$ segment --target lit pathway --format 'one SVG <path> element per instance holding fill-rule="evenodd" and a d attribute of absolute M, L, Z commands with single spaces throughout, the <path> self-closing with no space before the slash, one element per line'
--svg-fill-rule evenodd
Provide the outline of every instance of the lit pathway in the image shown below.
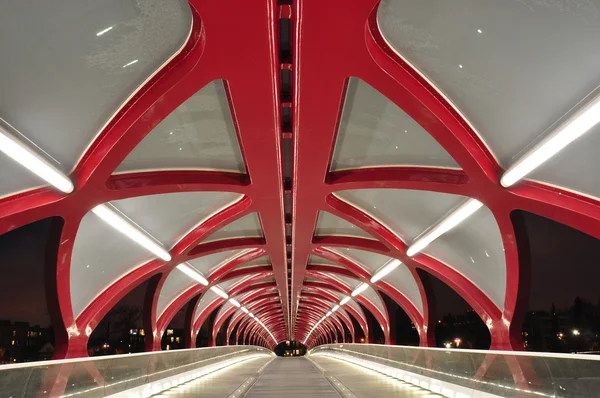
<path fill-rule="evenodd" d="M 270 361 L 272 357 L 263 357 L 254 359 L 220 370 L 198 379 L 181 385 L 154 396 L 152 397 L 191 397 L 214 398 L 224 398 L 233 395 L 249 378 L 257 376 L 259 369 Z"/>
<path fill-rule="evenodd" d="M 253 387 L 243 398 L 258 398 L 262 397 L 311 398 L 332 397 L 339 398 L 339 394 L 309 360 L 303 357 L 293 357 L 287 358 L 283 357 L 281 358 L 276 358 L 268 367 Z"/>
<path fill-rule="evenodd" d="M 441 398 L 441 396 L 435 394 L 399 380 L 388 377 L 374 371 L 361 367 L 334 359 L 321 356 L 312 356 L 311 360 L 325 370 L 325 376 L 329 377 L 333 376 L 340 384 L 340 388 L 345 388 L 340 395 L 347 397 L 366 398 L 376 397 L 379 398 L 411 398 L 415 397 L 424 398 Z M 344 394 L 349 391 L 348 395 Z"/>

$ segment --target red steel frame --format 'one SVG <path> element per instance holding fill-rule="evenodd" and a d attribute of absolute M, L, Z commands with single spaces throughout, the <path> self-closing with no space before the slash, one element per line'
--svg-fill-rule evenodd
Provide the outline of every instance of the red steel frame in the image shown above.
<path fill-rule="evenodd" d="M 304 283 L 304 278 L 313 266 L 307 266 L 308 255 L 319 252 L 322 246 L 341 246 L 373 251 L 399 259 L 408 266 L 419 286 L 424 304 L 423 320 L 420 324 L 414 313 L 397 297 L 393 297 L 420 329 L 421 345 L 433 345 L 434 320 L 429 317 L 431 303 L 424 285 L 416 271 L 422 269 L 436 276 L 450 286 L 470 304 L 488 326 L 492 337 L 492 349 L 522 349 L 521 327 L 529 290 L 529 269 L 525 263 L 520 266 L 515 238 L 515 230 L 510 218 L 512 210 L 524 210 L 555 220 L 600 239 L 600 207 L 597 201 L 553 187 L 525 181 L 507 190 L 498 183 L 503 170 L 470 126 L 444 97 L 410 65 L 403 61 L 384 41 L 378 28 L 376 18 L 378 0 L 371 0 L 349 3 L 336 0 L 325 3 L 296 2 L 294 12 L 298 16 L 295 31 L 297 36 L 294 67 L 297 72 L 294 108 L 294 133 L 293 221 L 292 295 L 290 299 L 293 318 L 299 313 L 298 302 Z M 485 293 L 466 278 L 433 258 L 422 254 L 410 259 L 406 255 L 406 244 L 383 225 L 363 212 L 333 196 L 336 191 L 361 188 L 412 189 L 458 194 L 478 199 L 492 211 L 498 223 L 505 248 L 507 284 L 504 309 L 497 308 Z M 399 167 L 369 168 L 337 172 L 329 172 L 347 81 L 350 76 L 358 77 L 378 90 L 427 130 L 461 166 L 461 171 L 436 168 Z M 371 234 L 377 241 L 355 238 L 313 237 L 318 214 L 322 210 L 327 211 L 356 225 Z M 302 340 L 308 331 L 296 320 L 292 327 L 293 339 Z M 323 38 L 324 28 L 335 38 L 335 46 Z"/>
<path fill-rule="evenodd" d="M 471 305 L 490 329 L 493 349 L 521 349 L 521 326 L 529 289 L 529 266 L 519 262 L 515 230 L 510 217 L 512 210 L 523 210 L 547 217 L 600 239 L 600 205 L 597 201 L 557 188 L 525 181 L 507 190 L 498 184 L 503 171 L 476 133 L 444 97 L 410 65 L 403 61 L 384 41 L 375 21 L 378 0 L 313 2 L 296 1 L 294 6 L 277 6 L 275 0 L 264 0 L 263 7 L 238 0 L 226 3 L 190 0 L 193 16 L 192 34 L 180 54 L 158 73 L 117 113 L 84 155 L 71 176 L 76 191 L 66 196 L 46 187 L 0 199 L 0 234 L 54 215 L 63 219 L 56 264 L 49 266 L 46 291 L 49 310 L 55 330 L 56 359 L 87 355 L 87 339 L 96 325 L 117 302 L 142 282 L 150 280 L 144 314 L 148 350 L 160 349 L 160 337 L 176 312 L 189 302 L 195 303 L 204 291 L 218 282 L 245 275 L 254 275 L 231 291 L 236 294 L 251 292 L 246 305 L 255 310 L 279 342 L 289 337 L 302 341 L 325 312 L 338 301 L 332 290 L 349 294 L 349 288 L 331 276 L 337 274 L 354 278 L 389 296 L 405 310 L 419 333 L 421 346 L 434 345 L 434 304 L 416 269 L 422 269 L 444 281 Z M 170 262 L 155 260 L 133 270 L 107 288 L 77 317 L 72 313 L 70 291 L 70 260 L 77 231 L 83 215 L 100 203 L 144 195 L 193 191 L 228 191 L 242 194 L 244 198 L 209 218 L 174 245 Z M 507 286 L 504 309 L 497 308 L 487 295 L 464 276 L 424 253 L 412 258 L 406 257 L 406 244 L 380 222 L 333 195 L 336 191 L 365 188 L 426 190 L 475 197 L 492 211 L 500 228 L 506 255 Z M 111 175 L 127 155 L 158 123 L 204 86 L 217 78 L 224 80 L 248 175 L 209 171 L 158 171 Z M 461 171 L 438 168 L 398 167 L 370 168 L 336 172 L 329 172 L 348 77 L 358 77 L 381 92 L 428 131 L 462 167 Z M 288 296 L 281 140 L 277 25 L 277 18 L 290 17 L 293 24 L 293 64 L 285 66 L 294 72 L 292 112 L 293 163 L 292 194 L 292 297 Z M 242 257 L 230 262 L 209 275 L 209 287 L 197 286 L 185 292 L 157 318 L 156 308 L 160 289 L 169 273 L 180 263 L 203 255 L 236 248 L 253 249 Z M 425 311 L 421 314 L 401 292 L 381 281 L 370 285 L 370 274 L 359 264 L 324 247 L 349 247 L 384 254 L 401 260 L 416 278 Z M 213 338 L 230 315 L 235 312 L 227 327 L 227 343 L 236 327 L 235 339 L 274 347 L 273 341 L 257 323 L 231 309 L 214 323 L 212 333 Z M 252 212 L 258 212 L 265 239 L 241 238 L 201 244 L 206 237 L 231 222 Z M 377 240 L 329 236 L 313 237 L 319 211 L 327 211 L 352 223 L 372 235 Z M 357 339 L 351 320 L 339 312 L 319 325 L 307 342 L 309 346 L 336 339 L 335 329 L 344 334 L 343 322 Z M 357 298 L 376 318 L 390 344 L 389 318 L 364 297 Z M 203 307 L 200 319 L 186 331 L 190 346 L 202 322 L 221 305 Z M 266 254 L 270 256 L 272 267 L 238 268 L 241 264 Z M 346 305 L 345 310 L 358 321 L 368 341 L 369 331 L 365 316 Z M 345 268 L 307 263 L 310 253 L 337 262 Z M 335 45 L 323 39 L 324 29 L 335 36 Z M 305 282 L 306 275 L 325 282 Z M 275 287 L 279 293 L 279 300 L 272 294 Z"/>

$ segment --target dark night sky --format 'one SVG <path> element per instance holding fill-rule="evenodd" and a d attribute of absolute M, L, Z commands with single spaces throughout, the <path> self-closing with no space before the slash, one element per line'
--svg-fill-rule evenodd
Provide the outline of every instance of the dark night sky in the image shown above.
<path fill-rule="evenodd" d="M 600 290 L 598 286 L 600 279 L 600 241 L 577 231 L 535 215 L 525 214 L 532 255 L 532 283 L 529 309 L 548 309 L 553 302 L 559 308 L 571 305 L 575 297 L 579 296 L 594 302 L 600 301 Z M 45 298 L 43 269 L 44 255 L 49 222 L 44 220 L 0 236 L 0 319 L 9 319 L 13 321 L 26 321 L 44 326 L 49 324 Z M 438 306 L 438 315 L 464 312 L 467 308 L 464 301 L 439 281 L 434 282 Z M 124 299 L 128 305 L 142 302 L 143 292 L 139 291 L 130 295 Z"/>

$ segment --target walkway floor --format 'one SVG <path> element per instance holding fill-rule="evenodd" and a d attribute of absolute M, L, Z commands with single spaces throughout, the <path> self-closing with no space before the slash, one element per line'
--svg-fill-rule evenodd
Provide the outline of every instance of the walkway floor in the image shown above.
<path fill-rule="evenodd" d="M 340 382 L 342 386 L 349 390 L 354 397 L 361 398 L 369 398 L 371 397 L 384 398 L 400 397 L 405 398 L 441 398 L 441 396 L 402 381 L 388 377 L 374 371 L 334 359 L 321 356 L 312 356 L 311 360 L 326 371 L 324 373 L 326 377 L 332 376 Z"/>
<path fill-rule="evenodd" d="M 184 397 L 221 398 L 277 398 L 281 397 L 292 398 L 393 398 L 440 398 L 440 396 L 395 379 L 390 378 L 373 371 L 337 360 L 321 356 L 313 356 L 310 360 L 304 357 L 282 358 L 259 358 L 242 363 L 164 392 L 156 396 L 173 398 Z M 253 383 L 252 388 L 247 389 Z"/>
<path fill-rule="evenodd" d="M 271 358 L 264 357 L 247 361 L 237 365 L 217 371 L 209 375 L 171 389 L 152 397 L 168 397 L 172 398 L 187 397 L 218 398 L 225 398 L 230 396 L 250 378 L 255 377 L 260 368 L 269 362 Z"/>
<path fill-rule="evenodd" d="M 298 398 L 323 398 L 332 397 L 339 398 L 339 395 L 331 385 L 309 360 L 303 357 L 297 357 L 285 358 L 276 358 L 268 367 L 249 392 L 243 398 L 275 397 Z"/>

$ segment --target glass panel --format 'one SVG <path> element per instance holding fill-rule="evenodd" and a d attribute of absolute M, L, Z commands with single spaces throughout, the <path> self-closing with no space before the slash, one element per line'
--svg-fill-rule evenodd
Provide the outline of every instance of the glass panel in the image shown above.
<path fill-rule="evenodd" d="M 425 130 L 410 117 L 378 91 L 363 81 L 357 78 L 351 78 L 349 82 L 341 121 L 331 166 L 331 171 L 356 168 L 378 166 L 434 166 L 458 168 L 458 164 L 454 160 Z"/>
<path fill-rule="evenodd" d="M 597 376 L 600 372 L 600 357 L 588 355 L 543 353 L 467 350 L 357 344 L 336 344 L 319 346 L 309 351 L 308 355 L 317 357 L 322 355 L 331 356 L 361 366 L 367 367 L 401 380 L 408 375 L 410 382 L 415 383 L 412 378 L 431 381 L 431 385 L 442 385 L 462 394 L 473 393 L 465 396 L 480 396 L 480 392 L 505 397 L 596 397 L 600 384 Z"/>
<path fill-rule="evenodd" d="M 308 263 L 311 264 L 331 265 L 340 267 L 340 264 L 336 262 L 332 261 L 331 261 L 320 256 L 310 254 Z"/>
<path fill-rule="evenodd" d="M 175 243 L 196 226 L 216 212 L 238 201 L 243 195 L 225 192 L 180 192 L 136 197 L 110 202 L 114 206 L 157 239 L 168 248 L 172 247 Z"/>
<path fill-rule="evenodd" d="M 360 294 L 374 305 L 381 313 L 385 318 L 387 313 L 387 312 L 383 303 L 380 296 L 379 295 L 373 288 L 369 287 L 364 292 Z"/>
<path fill-rule="evenodd" d="M 373 239 L 373 237 L 362 229 L 339 217 L 324 211 L 319 212 L 315 234 L 317 236 L 348 236 L 361 237 Z"/>
<path fill-rule="evenodd" d="M 249 275 L 231 279 L 220 283 L 217 285 L 222 288 L 225 292 L 229 292 L 230 289 L 234 286 L 236 286 L 243 281 L 253 277 L 253 275 Z"/>
<path fill-rule="evenodd" d="M 251 213 L 232 222 L 214 233 L 207 238 L 206 241 L 213 241 L 232 238 L 249 237 L 263 237 L 262 229 L 260 223 L 257 213 Z"/>
<path fill-rule="evenodd" d="M 0 62 L 0 75 L 6 77 L 0 80 L 0 117 L 10 124 L 32 143 L 31 147 L 38 146 L 48 153 L 46 158 L 64 172 L 69 173 L 106 123 L 128 97 L 151 75 L 185 44 L 191 27 L 192 15 L 186 0 L 107 0 L 100 4 L 93 0 L 68 1 L 57 0 L 50 2 L 35 2 L 29 1 L 3 2 L 0 14 L 0 35 L 4 62 Z M 0 195 L 45 184 L 34 178 L 16 179 L 14 175 L 8 186 L 0 185 Z"/>
<path fill-rule="evenodd" d="M 456 227 L 444 234 L 429 245 L 423 252 L 440 260 L 466 277 L 481 289 L 501 310 L 504 306 L 506 283 L 506 268 L 504 248 L 501 235 L 495 219 L 492 212 L 484 206 Z"/>
<path fill-rule="evenodd" d="M 466 115 L 485 140 L 504 167 L 509 166 L 526 147 L 600 84 L 600 43 L 597 39 L 600 35 L 600 5 L 594 1 L 554 1 L 520 0 L 516 1 L 472 0 L 443 1 L 439 0 L 382 0 L 377 13 L 378 24 L 387 42 L 412 64 L 431 79 Z"/>
<path fill-rule="evenodd" d="M 393 189 L 365 189 L 361 190 L 350 190 L 337 192 L 336 196 L 359 208 L 380 221 L 400 237 L 405 243 L 409 243 L 429 227 L 435 223 L 449 211 L 465 200 L 464 196 L 425 191 Z"/>
<path fill-rule="evenodd" d="M 247 268 L 255 266 L 267 265 L 271 265 L 270 258 L 269 256 L 262 256 L 253 260 L 243 264 L 244 265 L 237 268 Z"/>
<path fill-rule="evenodd" d="M 198 319 L 203 308 L 207 307 L 209 305 L 215 301 L 216 299 L 220 299 L 220 296 L 219 296 L 211 290 L 207 289 L 203 295 L 201 297 L 196 307 L 194 314 L 194 323 L 195 323 L 197 319 Z"/>
<path fill-rule="evenodd" d="M 379 269 L 385 265 L 388 262 L 392 260 L 392 258 L 387 256 L 381 255 L 377 253 L 366 251 L 350 248 L 326 248 L 343 256 L 348 258 L 358 264 L 372 275 Z"/>
<path fill-rule="evenodd" d="M 201 373 L 248 359 L 252 356 L 275 356 L 272 352 L 261 347 L 252 346 L 236 347 L 235 346 L 204 348 L 87 358 L 76 361 L 71 360 L 61 361 L 48 361 L 41 363 L 6 365 L 0 366 L 0 390 L 5 397 L 49 396 L 51 390 L 55 396 L 102 397 L 120 393 L 125 394 L 127 390 L 140 387 L 151 387 L 150 383 L 160 381 L 161 391 L 166 382 L 172 383 L 178 375 L 185 376 L 186 372 L 199 373 L 194 377 L 199 377 Z M 142 396 L 139 391 L 134 395 Z"/>
<path fill-rule="evenodd" d="M 215 170 L 245 173 L 245 167 L 233 122 L 224 86 L 222 81 L 214 81 L 203 88 L 183 103 L 149 133 L 127 157 L 117 169 L 117 173 L 147 170 L 176 169 Z"/>
<path fill-rule="evenodd" d="M 404 264 L 400 264 L 399 266 L 383 278 L 382 281 L 387 283 L 395 288 L 405 296 L 417 309 L 423 315 L 423 305 L 420 291 L 416 282 L 413 276 L 409 270 Z"/>
<path fill-rule="evenodd" d="M 242 252 L 242 250 L 239 249 L 235 250 L 231 250 L 215 253 L 197 258 L 187 262 L 190 264 L 198 271 L 207 277 L 213 272 L 230 259 L 236 256 Z"/>
<path fill-rule="evenodd" d="M 77 317 L 93 299 L 120 277 L 155 257 L 152 254 L 114 229 L 90 211 L 83 218 L 76 236 L 71 260 L 70 281 L 70 288 L 73 311 Z"/>
<path fill-rule="evenodd" d="M 528 176 L 528 179 L 536 180 L 545 183 L 563 188 L 600 199 L 600 182 L 597 171 L 600 167 L 600 161 L 597 148 L 600 148 L 600 125 L 599 124 L 587 133 L 572 143 L 564 149 L 552 157 L 545 163 Z"/>
<path fill-rule="evenodd" d="M 351 290 L 353 290 L 361 283 L 359 280 L 352 278 L 340 275 L 329 275 L 332 277 L 341 281 L 346 285 L 350 287 Z"/>
<path fill-rule="evenodd" d="M 198 282 L 194 280 L 176 268 L 170 272 L 161 289 L 157 305 L 157 319 L 171 303 L 182 294 L 191 288 L 198 285 Z"/>

